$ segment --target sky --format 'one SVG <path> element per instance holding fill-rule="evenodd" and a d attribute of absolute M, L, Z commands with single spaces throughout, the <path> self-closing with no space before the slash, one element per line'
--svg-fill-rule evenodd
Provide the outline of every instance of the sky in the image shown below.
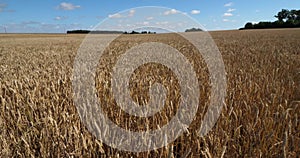
<path fill-rule="evenodd" d="M 126 0 L 107 0 L 103 1 L 97 0 L 64 0 L 60 1 L 52 0 L 0 0 L 0 33 L 62 33 L 67 30 L 82 29 L 91 29 L 106 21 L 105 27 L 114 29 L 127 30 L 134 26 L 150 26 L 155 25 L 156 27 L 171 26 L 176 31 L 182 31 L 192 26 L 180 21 L 186 18 L 191 18 L 199 23 L 207 30 L 224 30 L 237 29 L 243 27 L 246 22 L 275 21 L 274 15 L 282 9 L 300 9 L 300 0 L 253 0 L 249 1 L 243 0 Z M 160 9 L 143 9 L 142 6 L 152 6 L 165 7 Z M 184 16 L 178 17 L 179 13 Z"/>

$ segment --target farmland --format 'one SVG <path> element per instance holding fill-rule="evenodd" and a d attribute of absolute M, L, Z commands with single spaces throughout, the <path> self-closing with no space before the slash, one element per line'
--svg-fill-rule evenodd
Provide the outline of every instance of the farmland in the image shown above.
<path fill-rule="evenodd" d="M 149 83 L 156 81 L 162 83 L 169 92 L 164 111 L 159 114 L 149 118 L 138 118 L 130 116 L 117 107 L 110 92 L 106 93 L 110 88 L 110 84 L 106 84 L 110 77 L 110 71 L 119 53 L 131 46 L 150 40 L 165 43 L 179 50 L 191 60 L 195 68 L 199 81 L 203 82 L 200 88 L 200 104 L 196 117 L 188 129 L 172 143 L 165 147 L 147 152 L 137 153 L 126 152 L 107 146 L 93 136 L 81 121 L 73 100 L 72 79 L 74 59 L 82 41 L 86 35 L 44 34 L 0 34 L 0 157 L 10 157 L 14 156 L 27 157 L 66 157 L 77 156 L 89 157 L 94 156 L 117 157 L 185 157 L 281 157 L 296 157 L 300 152 L 300 106 L 300 29 L 277 29 L 272 30 L 216 31 L 210 33 L 220 51 L 224 61 L 227 78 L 227 94 L 222 112 L 213 129 L 204 137 L 197 136 L 196 132 L 201 123 L 201 119 L 209 101 L 209 95 L 210 87 L 208 82 L 209 75 L 205 63 L 201 60 L 192 61 L 196 57 L 194 48 L 185 41 L 173 34 L 139 35 L 123 35 L 111 44 L 104 55 L 104 60 L 99 61 L 96 84 L 100 100 L 104 103 L 102 107 L 110 119 L 123 128 L 138 131 L 158 128 L 167 123 L 176 111 L 176 105 L 172 106 L 171 101 L 177 102 L 180 98 L 177 93 L 180 89 L 175 75 L 167 68 L 161 65 L 149 64 L 137 69 L 131 80 L 131 94 L 136 102 L 143 103 L 149 101 Z"/>

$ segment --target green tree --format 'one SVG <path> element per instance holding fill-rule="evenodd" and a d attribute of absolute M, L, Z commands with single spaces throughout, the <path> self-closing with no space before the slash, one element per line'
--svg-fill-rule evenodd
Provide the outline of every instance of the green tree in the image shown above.
<path fill-rule="evenodd" d="M 291 10 L 288 15 L 287 18 L 289 21 L 295 21 L 297 16 L 297 10 Z"/>
<path fill-rule="evenodd" d="M 300 10 L 291 10 L 289 15 L 288 18 L 295 21 L 300 20 Z"/>
<path fill-rule="evenodd" d="M 255 29 L 274 28 L 293 28 L 300 27 L 300 10 L 292 9 L 293 10 L 283 9 L 282 10 L 278 12 L 275 16 L 278 20 L 274 21 L 275 22 L 262 21 L 256 24 L 253 24 L 249 22 L 244 26 L 245 27 L 240 29 Z"/>
<path fill-rule="evenodd" d="M 296 20 L 299 21 L 300 21 L 300 10 L 297 10 L 295 11 L 296 15 Z"/>
<path fill-rule="evenodd" d="M 275 14 L 276 19 L 277 17 L 279 21 L 282 22 L 287 19 L 290 13 L 290 11 L 286 9 L 282 9 L 282 11 L 278 12 L 276 16 Z"/>
<path fill-rule="evenodd" d="M 252 29 L 253 28 L 253 24 L 250 22 L 246 23 L 246 24 L 244 28 L 247 29 Z"/>

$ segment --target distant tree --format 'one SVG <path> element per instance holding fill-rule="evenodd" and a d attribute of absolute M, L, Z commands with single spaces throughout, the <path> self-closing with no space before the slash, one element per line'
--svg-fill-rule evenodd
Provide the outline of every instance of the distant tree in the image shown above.
<path fill-rule="evenodd" d="M 68 33 L 66 34 L 90 34 L 88 33 L 93 34 L 121 34 L 125 32 L 119 31 L 113 31 L 97 30 L 91 30 L 93 31 L 89 30 L 70 30 L 66 32 Z"/>
<path fill-rule="evenodd" d="M 272 22 L 260 22 L 256 24 L 249 23 L 249 22 L 242 28 L 239 30 L 248 29 L 256 29 L 273 28 L 291 28 L 300 27 L 300 10 L 296 10 L 294 9 L 290 11 L 287 9 L 283 9 L 277 13 L 278 14 L 273 17 L 275 17 L 279 20 Z"/>
<path fill-rule="evenodd" d="M 300 10 L 291 10 L 288 15 L 287 17 L 287 21 L 286 22 L 290 25 L 296 25 L 300 24 Z"/>
<path fill-rule="evenodd" d="M 272 23 L 274 29 L 275 28 L 283 28 L 285 24 L 283 21 L 280 21 L 278 20 Z"/>
<path fill-rule="evenodd" d="M 273 27 L 272 22 L 259 22 L 258 24 L 254 24 L 253 28 L 259 29 L 266 28 L 274 28 L 274 25 Z"/>
<path fill-rule="evenodd" d="M 68 33 L 66 34 L 87 34 L 91 32 L 90 30 L 71 30 L 66 32 Z"/>
<path fill-rule="evenodd" d="M 192 28 L 190 29 L 186 29 L 185 32 L 191 32 L 204 31 L 202 29 L 198 28 Z"/>
<path fill-rule="evenodd" d="M 130 34 L 141 34 L 138 32 L 133 30 Z"/>
<path fill-rule="evenodd" d="M 286 20 L 289 15 L 290 11 L 286 9 L 282 9 L 281 11 L 277 13 L 278 14 L 273 17 L 279 18 L 277 19 L 281 22 L 285 20 Z"/>
<path fill-rule="evenodd" d="M 292 21 L 296 20 L 297 15 L 297 11 L 296 10 L 293 10 L 289 11 L 289 13 L 287 17 L 288 21 Z"/>
<path fill-rule="evenodd" d="M 253 28 L 253 24 L 250 22 L 246 23 L 246 24 L 244 28 L 247 29 L 252 29 Z"/>
<path fill-rule="evenodd" d="M 156 32 L 146 31 L 140 31 L 142 32 L 134 31 L 134 30 L 130 32 L 125 31 L 125 32 L 122 33 L 124 34 L 156 34 Z"/>
<path fill-rule="evenodd" d="M 296 10 L 295 12 L 296 16 L 296 20 L 299 21 L 300 21 L 300 10 Z"/>

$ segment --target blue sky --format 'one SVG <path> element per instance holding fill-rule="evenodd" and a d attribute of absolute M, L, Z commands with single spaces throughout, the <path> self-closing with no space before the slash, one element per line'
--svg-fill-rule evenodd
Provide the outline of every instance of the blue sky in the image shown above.
<path fill-rule="evenodd" d="M 64 0 L 60 1 L 48 0 L 0 0 L 0 33 L 5 32 L 5 27 L 7 32 L 11 33 L 22 32 L 26 33 L 35 32 L 63 32 L 72 29 L 90 29 L 105 19 L 108 20 L 114 19 L 119 21 L 109 23 L 114 27 L 113 25 L 124 25 L 129 18 L 133 19 L 141 14 L 142 9 L 139 9 L 139 12 L 132 8 L 144 6 L 158 6 L 172 8 L 159 15 L 164 16 L 164 20 L 156 24 L 161 24 L 170 25 L 171 17 L 168 19 L 166 15 L 172 15 L 180 12 L 195 19 L 208 30 L 220 30 L 237 29 L 244 26 L 245 22 L 272 21 L 276 20 L 273 16 L 283 8 L 288 9 L 300 9 L 300 0 L 253 0 L 249 1 L 243 0 L 126 0 L 107 0 L 103 1 L 97 0 L 87 0 L 83 1 L 77 0 Z M 150 21 L 158 18 L 145 15 L 145 19 L 136 19 L 133 23 L 142 23 L 149 26 Z M 117 13 L 124 10 L 128 10 L 126 14 L 122 15 Z M 185 29 L 183 27 L 179 29 Z"/>

